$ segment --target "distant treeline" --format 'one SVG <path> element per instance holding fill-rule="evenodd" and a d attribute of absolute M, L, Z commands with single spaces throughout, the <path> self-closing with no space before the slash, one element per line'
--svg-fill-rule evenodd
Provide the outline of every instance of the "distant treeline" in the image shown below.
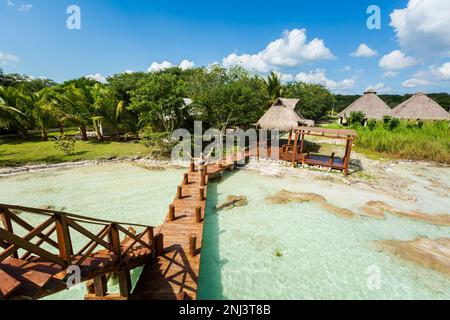
<path fill-rule="evenodd" d="M 340 112 L 346 108 L 351 104 L 361 97 L 361 95 L 336 95 L 335 98 L 335 108 L 334 108 L 336 112 Z M 404 95 L 378 95 L 390 108 L 394 108 L 403 102 L 412 97 L 412 94 L 408 94 Z M 448 111 L 450 111 L 450 95 L 447 93 L 432 93 L 426 95 L 439 104 Z"/>

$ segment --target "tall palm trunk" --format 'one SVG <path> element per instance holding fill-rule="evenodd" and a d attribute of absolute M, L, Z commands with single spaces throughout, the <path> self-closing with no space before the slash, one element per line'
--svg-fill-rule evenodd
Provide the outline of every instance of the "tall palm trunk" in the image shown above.
<path fill-rule="evenodd" d="M 28 131 L 26 128 L 20 128 L 19 131 L 19 133 L 23 140 L 26 140 L 27 139 Z"/>
<path fill-rule="evenodd" d="M 44 125 L 41 125 L 41 137 L 42 141 L 47 141 L 48 139 L 48 135 L 46 129 Z"/>
<path fill-rule="evenodd" d="M 64 125 L 63 121 L 59 121 L 59 127 L 60 135 L 63 136 L 65 132 L 64 131 Z"/>
<path fill-rule="evenodd" d="M 82 125 L 81 126 L 80 124 L 79 129 L 81 133 L 82 142 L 83 141 L 87 141 L 88 139 L 86 126 Z"/>

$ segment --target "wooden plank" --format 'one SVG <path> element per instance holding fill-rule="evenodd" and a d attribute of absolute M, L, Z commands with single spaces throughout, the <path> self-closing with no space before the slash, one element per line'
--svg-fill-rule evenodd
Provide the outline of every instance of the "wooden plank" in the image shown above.
<path fill-rule="evenodd" d="M 16 290 L 17 290 L 21 283 L 4 271 L 2 269 L 0 265 L 0 298 L 6 299 L 7 298 Z"/>

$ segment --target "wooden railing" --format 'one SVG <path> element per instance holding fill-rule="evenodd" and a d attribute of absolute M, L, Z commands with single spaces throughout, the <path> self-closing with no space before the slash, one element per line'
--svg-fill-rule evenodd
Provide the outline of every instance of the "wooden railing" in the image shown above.
<path fill-rule="evenodd" d="M 63 268 L 73 265 L 80 265 L 94 253 L 97 248 L 104 249 L 114 257 L 115 263 L 121 264 L 131 250 L 138 247 L 153 252 L 154 244 L 154 228 L 150 226 L 98 219 L 58 211 L 32 208 L 2 204 L 0 204 L 0 217 L 2 225 L 0 223 L 0 264 L 9 257 L 26 260 L 32 256 L 36 256 L 56 264 Z M 45 221 L 35 227 L 20 217 L 20 213 L 29 213 L 46 217 Z M 71 237 L 71 231 L 76 231 L 86 239 L 86 243 L 74 253 L 75 247 Z M 29 232 L 24 235 L 18 235 L 15 231 L 15 224 Z M 97 233 L 86 229 L 85 224 L 92 226 L 97 226 L 101 228 Z M 133 228 L 144 229 L 137 235 Z M 124 241 L 120 240 L 120 233 L 125 235 Z M 18 251 L 24 251 L 20 257 Z"/>

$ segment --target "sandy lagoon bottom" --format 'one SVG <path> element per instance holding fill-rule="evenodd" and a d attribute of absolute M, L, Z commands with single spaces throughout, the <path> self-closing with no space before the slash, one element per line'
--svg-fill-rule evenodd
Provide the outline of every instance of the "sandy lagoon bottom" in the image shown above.
<path fill-rule="evenodd" d="M 386 253 L 378 252 L 372 241 L 389 239 L 411 240 L 417 237 L 428 237 L 432 239 L 449 236 L 450 228 L 430 225 L 390 216 L 385 221 L 362 218 L 350 220 L 336 216 L 311 203 L 279 205 L 269 205 L 264 201 L 266 197 L 284 189 L 296 192 L 313 192 L 323 195 L 332 204 L 355 211 L 368 200 L 379 200 L 404 209 L 421 209 L 426 212 L 445 213 L 450 205 L 449 200 L 430 191 L 426 195 L 419 180 L 410 187 L 421 196 L 415 204 L 406 203 L 372 192 L 361 190 L 355 187 L 318 180 L 305 181 L 301 178 L 280 178 L 263 176 L 256 172 L 244 170 L 229 174 L 209 186 L 206 220 L 199 285 L 199 298 L 204 299 L 450 299 L 450 279 L 441 273 L 403 261 Z M 55 171 L 32 173 L 0 178 L 0 202 L 39 207 L 47 204 L 71 212 L 100 218 L 154 225 L 161 224 L 182 175 L 181 170 L 150 171 L 127 164 L 112 164 Z M 248 206 L 219 212 L 214 208 L 229 195 L 245 195 L 249 201 Z M 84 286 L 50 297 L 52 299 L 83 299 Z M 434 169 L 428 173 L 446 182 L 449 169 Z M 133 275 L 135 282 L 139 275 L 138 269 Z M 405 171 L 399 170 L 398 175 L 406 175 Z M 281 257 L 274 255 L 278 251 Z"/>
<path fill-rule="evenodd" d="M 448 199 L 420 188 L 422 181 L 411 183 L 411 192 L 417 192 L 418 201 L 413 204 L 405 203 L 377 193 L 361 190 L 357 187 L 316 180 L 297 178 L 280 178 L 263 176 L 258 173 L 244 170 L 227 176 L 219 183 L 212 184 L 208 191 L 208 213 L 205 226 L 199 286 L 199 298 L 210 299 L 450 299 L 450 278 L 438 272 L 406 262 L 387 253 L 380 252 L 374 244 L 375 240 L 412 240 L 419 236 L 433 239 L 450 236 L 450 228 L 430 225 L 388 215 L 387 220 L 375 220 L 368 218 L 359 218 L 352 220 L 336 216 L 311 203 L 278 205 L 270 205 L 265 202 L 266 197 L 284 189 L 295 192 L 312 192 L 324 196 L 330 203 L 357 212 L 362 205 L 371 200 L 384 201 L 401 209 L 420 210 L 433 214 L 447 213 L 450 203 Z M 228 195 L 242 195 L 248 198 L 248 206 L 217 212 L 215 206 L 224 202 Z M 448 167 L 428 172 L 442 181 L 450 181 Z M 405 175 L 403 168 L 399 168 L 396 174 Z M 280 258 L 276 252 L 282 253 Z"/>

